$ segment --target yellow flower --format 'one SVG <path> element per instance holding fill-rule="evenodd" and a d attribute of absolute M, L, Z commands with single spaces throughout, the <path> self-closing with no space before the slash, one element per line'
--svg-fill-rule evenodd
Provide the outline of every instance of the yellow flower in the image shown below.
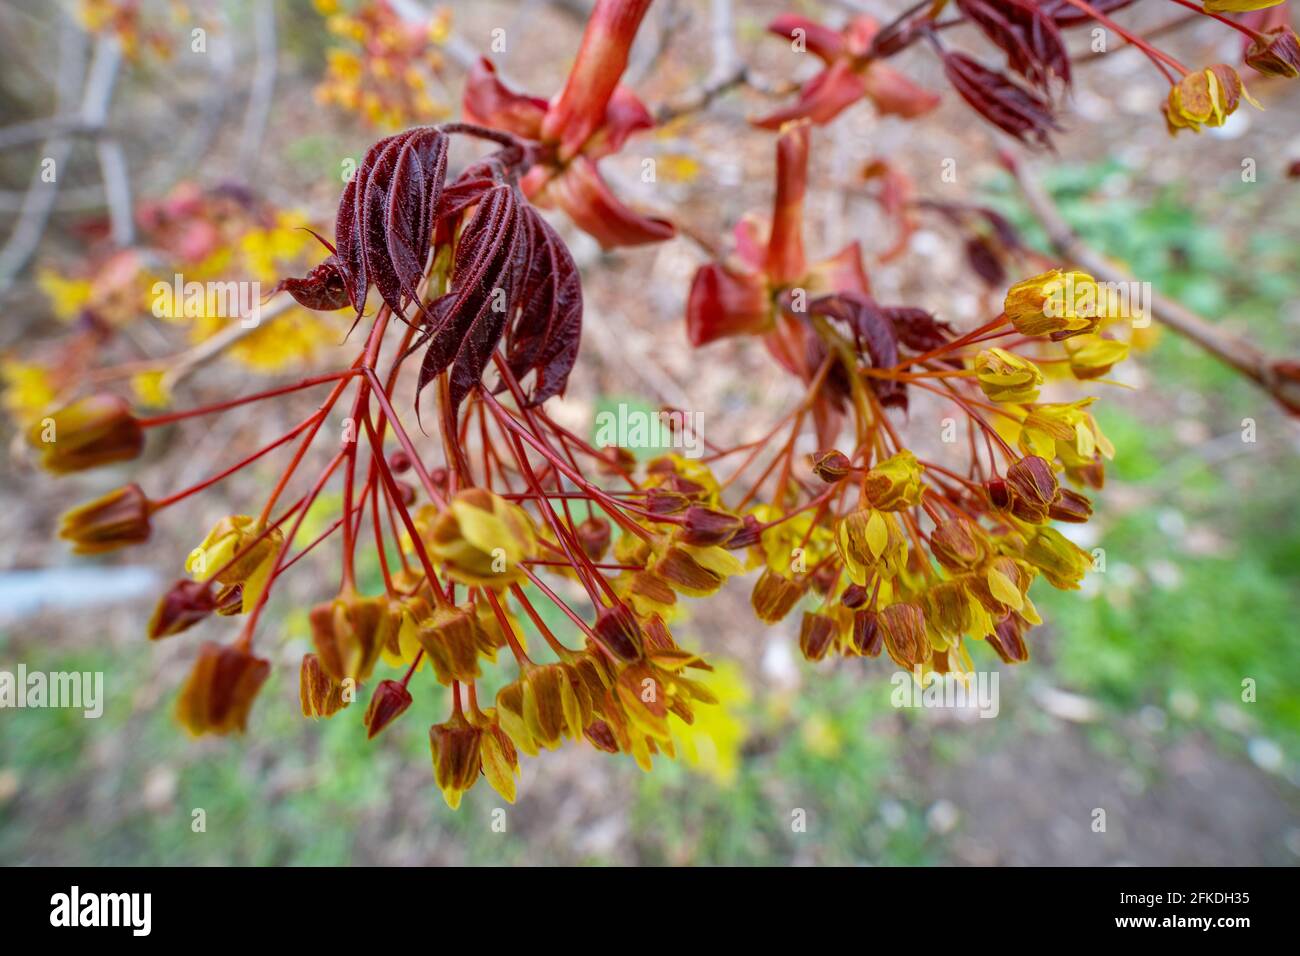
<path fill-rule="evenodd" d="M 427 533 L 430 550 L 445 566 L 450 576 L 465 584 L 503 588 L 524 578 L 524 561 L 534 556 L 536 548 L 536 534 L 530 517 L 522 508 L 482 488 L 472 488 L 459 492 L 446 509 L 438 513 Z"/>
<path fill-rule="evenodd" d="M 868 499 L 875 508 L 885 511 L 897 511 L 913 507 L 920 502 L 923 489 L 921 481 L 923 468 L 910 450 L 904 449 L 876 464 L 864 477 L 864 490 Z"/>
<path fill-rule="evenodd" d="M 202 542 L 187 558 L 185 568 L 194 580 L 205 581 L 214 578 L 227 589 L 242 585 L 242 610 L 247 613 L 255 605 L 267 583 L 283 541 L 283 533 L 277 526 L 264 535 L 253 517 L 242 515 L 231 515 L 219 520 Z"/>
<path fill-rule="evenodd" d="M 975 366 L 979 383 L 985 395 L 992 401 L 1014 403 L 1032 402 L 1037 399 L 1044 376 L 1035 363 L 997 347 L 981 351 L 976 358 Z"/>
<path fill-rule="evenodd" d="M 1218 64 L 1188 75 L 1171 88 L 1164 111 L 1171 134 L 1184 127 L 1198 132 L 1201 125 L 1216 127 L 1222 126 L 1226 120 L 1237 108 L 1243 97 L 1259 108 L 1248 92 L 1235 69 L 1225 64 Z"/>
<path fill-rule="evenodd" d="M 52 269 L 44 268 L 37 272 L 37 284 L 50 301 L 55 317 L 66 322 L 77 317 L 90 300 L 92 292 L 92 283 L 86 279 L 66 279 Z"/>
<path fill-rule="evenodd" d="M 1065 344 L 1069 359 L 1070 369 L 1076 378 L 1082 380 L 1094 379 L 1107 374 L 1113 366 L 1126 358 L 1130 347 L 1128 343 L 1093 335 L 1068 339 Z"/>
<path fill-rule="evenodd" d="M 740 711 L 749 702 L 750 696 L 741 668 L 727 661 L 701 676 L 699 682 L 710 691 L 717 701 L 717 705 L 698 709 L 693 723 L 673 722 L 671 726 L 672 738 L 683 761 L 696 771 L 710 777 L 724 787 L 732 785 L 737 775 L 742 747 L 748 730 Z"/>
<path fill-rule="evenodd" d="M 171 401 L 170 392 L 165 383 L 165 372 L 160 370 L 137 373 L 131 379 L 132 389 L 141 405 L 148 407 L 159 408 L 169 405 Z"/>
<path fill-rule="evenodd" d="M 892 577 L 900 571 L 907 559 L 907 547 L 906 538 L 896 518 L 892 515 L 873 509 L 862 509 L 845 516 L 839 523 L 836 534 L 836 543 L 850 578 L 854 583 L 865 586 L 874 574 L 879 573 L 884 577 Z"/>
<path fill-rule="evenodd" d="M 1085 409 L 1094 402 L 1094 397 L 1071 403 L 1047 403 L 1034 406 L 1025 419 L 1018 441 L 1020 448 L 1028 455 L 1037 455 L 1049 461 L 1058 456 L 1067 467 L 1077 467 L 1090 463 L 1098 451 L 1106 458 L 1114 458 L 1114 448 L 1103 433 L 1093 417 Z"/>
<path fill-rule="evenodd" d="M 54 403 L 56 391 L 47 369 L 40 365 L 13 359 L 5 359 L 0 364 L 0 379 L 4 380 L 3 402 L 5 410 L 22 424 L 29 424 Z"/>
<path fill-rule="evenodd" d="M 1099 291 L 1094 279 L 1085 272 L 1053 270 L 1022 281 L 1011 287 L 1004 302 L 1004 311 L 1016 330 L 1027 336 L 1048 335 L 1058 338 L 1093 330 L 1098 324 Z"/>

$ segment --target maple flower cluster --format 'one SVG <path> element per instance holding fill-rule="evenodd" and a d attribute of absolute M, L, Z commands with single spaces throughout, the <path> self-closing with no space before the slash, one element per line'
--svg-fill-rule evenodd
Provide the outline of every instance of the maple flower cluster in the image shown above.
<path fill-rule="evenodd" d="M 485 58 L 469 73 L 462 122 L 412 128 L 374 143 L 345 187 L 323 261 L 278 288 L 308 310 L 351 313 L 365 335 L 347 367 L 198 408 L 141 416 L 121 396 L 93 392 L 31 422 L 28 438 L 46 469 L 63 474 L 139 457 L 154 429 L 183 428 L 241 406 L 318 393 L 317 405 L 279 438 L 190 487 L 155 496 L 134 482 L 67 513 L 60 532 L 79 553 L 96 554 L 148 540 L 158 515 L 276 452 L 288 457 L 277 482 L 249 513 L 222 517 L 197 544 L 147 625 L 150 639 L 169 639 L 214 616 L 235 619 L 234 640 L 203 643 L 177 703 L 178 720 L 194 734 L 241 732 L 272 665 L 255 646 L 267 603 L 286 573 L 321 544 L 339 542 L 338 589 L 308 612 L 312 646 L 299 665 L 301 710 L 316 719 L 356 707 L 371 738 L 402 717 L 422 688 L 442 685 L 450 712 L 428 730 L 435 781 L 453 808 L 480 778 L 513 801 L 521 758 L 579 740 L 649 768 L 656 754 L 675 754 L 673 728 L 714 702 L 705 661 L 670 633 L 684 598 L 709 598 L 730 579 L 755 572 L 750 603 L 762 623 L 799 615 L 799 647 L 806 658 L 886 656 L 919 679 L 974 670 L 971 648 L 982 643 L 1004 663 L 1027 661 L 1030 629 L 1041 622 L 1029 590 L 1039 577 L 1060 590 L 1078 588 L 1093 559 L 1056 527 L 1089 520 L 1112 448 L 1090 412 L 1093 399 L 1043 401 L 1048 381 L 1098 382 L 1127 356 L 1133 312 L 1116 308 L 1089 274 L 1050 267 L 1009 287 L 1001 313 L 965 333 L 919 308 L 877 302 L 857 243 L 814 262 L 804 252 L 804 203 L 815 130 L 863 97 L 883 112 L 917 117 L 936 101 L 882 61 L 922 38 L 939 49 L 956 91 L 996 126 L 1038 142 L 1055 126 L 1046 91 L 1071 75 L 1060 31 L 1108 18 L 1125 0 L 957 0 L 950 6 L 1006 52 L 1015 81 L 939 44 L 948 3 L 921 4 L 884 28 L 860 18 L 838 33 L 789 15 L 772 23 L 773 33 L 801 37 L 826 65 L 789 106 L 755 123 L 777 131 L 772 212 L 736 224 L 734 252 L 697 270 L 688 293 L 684 329 L 695 347 L 742 336 L 758 339 L 803 389 L 803 398 L 760 439 L 688 459 L 670 454 L 640 464 L 628 448 L 596 447 L 549 415 L 545 403 L 563 392 L 578 355 L 583 307 L 580 274 L 562 238 L 536 207 L 555 207 L 607 248 L 668 240 L 673 225 L 625 206 L 601 179 L 596 163 L 653 123 L 649 110 L 620 81 L 649 0 L 598 0 L 566 87 L 551 101 L 511 91 Z M 1220 123 L 1246 93 L 1229 67 L 1215 66 L 1175 82 L 1166 114 L 1172 129 Z M 894 415 L 919 395 L 955 410 L 963 460 L 939 461 L 909 445 Z M 1253 40 L 1246 61 L 1266 74 L 1296 76 L 1293 32 L 1274 24 Z M 341 506 L 312 541 L 302 541 L 305 520 L 331 483 L 341 486 Z M 447 156 L 453 136 L 489 143 L 492 151 L 452 174 Z M 404 385 L 434 436 L 405 426 L 393 398 Z M 369 594 L 358 584 L 358 554 L 372 548 L 383 590 Z M 1133 38 L 1165 71 L 1182 68 Z M 810 431 L 821 450 L 810 457 L 796 450 Z M 1268 6 L 1210 0 L 1210 10 Z M 326 422 L 342 415 L 342 443 Z"/>

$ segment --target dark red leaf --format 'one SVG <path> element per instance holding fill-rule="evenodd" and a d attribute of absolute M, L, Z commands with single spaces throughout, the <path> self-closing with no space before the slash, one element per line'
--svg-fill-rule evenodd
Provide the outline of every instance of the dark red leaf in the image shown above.
<path fill-rule="evenodd" d="M 945 72 L 954 87 L 967 103 L 991 123 L 1024 143 L 1050 147 L 1050 133 L 1060 128 L 1055 121 L 1051 104 L 1034 92 L 1021 86 L 1006 75 L 983 66 L 965 54 L 944 51 L 943 58 Z"/>
<path fill-rule="evenodd" d="M 319 311 L 330 311 L 343 308 L 351 302 L 345 279 L 336 256 L 331 255 L 302 278 L 286 278 L 278 283 L 273 292 L 286 291 L 302 306 Z"/>

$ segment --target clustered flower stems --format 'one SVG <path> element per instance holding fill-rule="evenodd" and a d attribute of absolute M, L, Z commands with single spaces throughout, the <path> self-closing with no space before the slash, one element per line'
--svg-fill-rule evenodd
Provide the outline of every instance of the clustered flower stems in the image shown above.
<path fill-rule="evenodd" d="M 1101 489 L 1110 446 L 1088 410 L 1093 400 L 1040 401 L 1047 377 L 1100 382 L 1129 351 L 1123 328 L 1135 315 L 1112 311 L 1092 275 L 1051 269 L 1010 286 L 1000 313 L 964 335 L 923 309 L 877 303 L 857 243 L 810 263 L 801 236 L 814 129 L 863 96 L 883 111 L 917 116 L 933 99 L 878 62 L 924 37 L 933 41 L 956 88 L 976 110 L 1014 135 L 1043 142 L 1053 122 L 1047 93 L 1070 73 L 1059 29 L 1107 18 L 1124 0 L 1027 5 L 1017 0 L 955 0 L 955 8 L 1006 52 L 1016 82 L 938 44 L 944 1 L 916 5 L 883 29 L 859 19 L 840 34 L 791 16 L 772 24 L 782 36 L 802 30 L 827 69 L 789 108 L 755 122 L 778 131 L 772 217 L 738 223 L 735 254 L 700 267 L 688 293 L 686 331 L 696 347 L 738 335 L 758 337 L 805 389 L 802 399 L 759 439 L 639 463 L 629 448 L 597 447 L 552 419 L 544 404 L 563 391 L 579 350 L 583 296 L 576 266 L 563 241 L 532 204 L 555 205 L 608 248 L 672 237 L 673 224 L 635 213 L 610 194 L 595 165 L 653 119 L 632 93 L 617 85 L 648 0 L 598 0 L 569 82 L 551 102 L 510 91 L 484 59 L 466 85 L 466 122 L 414 128 L 374 143 L 341 196 L 330 254 L 305 276 L 280 283 L 298 303 L 323 312 L 351 308 L 366 334 L 356 358 L 336 372 L 189 410 L 139 418 L 116 396 L 96 393 L 50 415 L 28 433 L 50 471 L 71 472 L 137 457 L 146 432 L 328 385 L 324 400 L 278 438 L 192 486 L 151 500 L 134 483 L 66 514 L 61 533 L 90 554 L 147 541 L 154 515 L 294 446 L 256 514 L 223 517 L 193 551 L 148 625 L 151 639 L 169 638 L 212 616 L 245 616 L 231 644 L 205 643 L 178 701 L 178 718 L 193 734 L 241 732 L 271 665 L 254 653 L 267 603 L 288 571 L 322 544 L 340 538 L 338 592 L 308 612 L 313 650 L 302 659 L 299 686 L 303 714 L 326 719 L 349 707 L 382 664 L 401 676 L 373 682 L 363 721 L 371 738 L 402 716 L 430 678 L 447 689 L 451 714 L 429 730 L 435 781 L 453 808 L 480 777 L 513 801 L 520 758 L 577 738 L 650 767 L 654 754 L 674 754 L 673 721 L 692 723 L 696 706 L 716 701 L 695 672 L 712 668 L 671 636 L 681 597 L 706 598 L 744 571 L 761 569 L 750 598 L 758 620 L 775 625 L 802 604 L 798 645 L 806 658 L 887 656 L 918 679 L 970 673 L 979 643 L 1007 664 L 1028 659 L 1027 632 L 1041 621 L 1028 592 L 1037 577 L 1060 589 L 1077 589 L 1092 559 L 1052 525 L 1088 521 L 1093 505 L 1080 489 Z M 1146 45 L 1158 66 L 1184 72 L 1165 112 L 1172 129 L 1222 122 L 1239 95 L 1225 66 L 1193 74 Z M 943 462 L 917 456 L 890 410 L 907 409 L 917 392 L 952 407 L 966 437 Z M 415 440 L 393 404 L 399 389 L 434 409 L 435 439 Z M 306 519 L 332 481 L 342 486 L 339 513 L 311 542 L 299 543 Z M 490 142 L 496 149 L 449 178 L 448 143 L 457 134 Z M 1270 32 L 1256 61 L 1285 75 L 1291 34 Z M 383 592 L 360 593 L 357 559 L 372 547 Z M 479 694 L 487 664 L 514 676 L 486 707 Z M 328 442 L 330 418 L 340 418 L 342 443 Z M 549 626 L 548 603 L 568 626 Z"/>

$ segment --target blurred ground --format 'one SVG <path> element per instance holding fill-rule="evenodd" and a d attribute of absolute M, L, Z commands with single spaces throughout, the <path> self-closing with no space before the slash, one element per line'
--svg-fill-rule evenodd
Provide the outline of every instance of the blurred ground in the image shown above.
<path fill-rule="evenodd" d="M 370 747 L 353 715 L 314 725 L 297 716 L 296 663 L 307 645 L 302 607 L 322 596 L 317 575 L 303 574 L 275 601 L 282 643 L 246 740 L 190 742 L 170 721 L 171 700 L 199 641 L 219 634 L 218 621 L 153 647 L 142 636 L 150 595 L 67 612 L 59 596 L 35 615 L 0 606 L 0 667 L 105 670 L 109 702 L 98 722 L 55 711 L 0 712 L 0 863 L 336 863 L 1283 864 L 1300 862 L 1300 585 L 1300 524 L 1294 515 L 1298 430 L 1250 386 L 1193 348 L 1166 334 L 1103 394 L 1099 418 L 1118 449 L 1088 547 L 1105 547 L 1109 563 L 1082 594 L 1034 593 L 1049 623 L 1033 636 L 1031 663 L 1003 674 L 998 718 L 894 709 L 886 665 L 860 661 L 811 666 L 799 659 L 792 623 L 766 630 L 752 621 L 744 581 L 676 627 L 682 642 L 728 661 L 739 761 L 731 779 L 662 761 L 650 775 L 584 747 L 525 763 L 520 797 L 502 834 L 490 827 L 499 798 L 480 785 L 453 814 L 432 786 L 425 726 L 442 717 L 442 700 L 425 700 Z M 1169 140 L 1157 112 L 1162 80 L 1133 52 L 1116 51 L 1080 68 L 1071 130 L 1037 166 L 1079 232 L 1165 293 L 1281 355 L 1300 352 L 1300 197 L 1284 171 L 1300 153 L 1300 101 L 1288 86 L 1251 86 L 1268 111 L 1245 111 L 1219 135 Z M 710 439 L 723 444 L 761 433 L 797 394 L 758 346 L 740 341 L 691 352 L 680 321 L 685 286 L 703 254 L 686 240 L 607 256 L 567 230 L 585 270 L 588 310 L 582 360 L 557 417 L 589 432 L 597 402 L 670 403 L 703 412 Z M 912 173 L 923 196 L 990 200 L 1035 236 L 1012 186 L 995 169 L 993 138 L 947 91 L 941 112 L 923 124 L 875 119 L 861 103 L 817 137 L 808 215 L 815 257 L 857 237 L 875 254 L 892 244 L 892 228 L 870 201 L 843 188 L 873 156 L 886 155 Z M 734 93 L 698 117 L 644 137 L 610 166 L 617 190 L 712 233 L 770 202 L 771 139 L 743 123 L 765 100 Z M 252 168 L 237 165 L 238 136 L 224 134 L 186 175 L 210 182 L 236 179 L 327 216 L 337 193 L 337 162 L 375 137 L 310 100 L 326 38 L 308 2 L 280 4 L 281 68 L 266 138 Z M 185 514 L 171 515 L 148 551 L 99 561 L 72 560 L 49 533 L 63 507 L 122 481 L 124 472 L 53 482 L 7 459 L 0 491 L 0 569 L 145 566 L 165 582 L 214 518 L 241 507 L 267 472 L 243 476 Z M 581 30 L 560 4 L 452 4 L 455 33 L 476 49 L 503 23 L 513 43 L 497 62 L 513 83 L 544 95 L 558 87 Z M 957 238 L 927 219 L 903 257 L 871 274 L 880 299 L 923 306 L 968 324 L 997 302 L 964 267 Z M 632 81 L 649 103 L 664 102 L 699 82 L 709 67 L 706 3 L 657 6 L 634 61 Z M 172 435 L 170 447 L 150 446 L 150 474 L 180 487 L 278 432 L 249 410 L 217 433 Z M 127 143 L 133 170 L 148 167 L 169 108 L 163 84 L 198 98 L 204 81 L 182 69 L 129 75 L 114 121 L 152 131 Z M 43 300 L 29 282 L 7 301 L 0 348 L 20 351 L 56 333 Z M 786 45 L 760 35 L 779 3 L 738 4 L 741 54 L 771 77 L 788 73 Z M 1184 63 L 1233 62 L 1237 44 L 1201 27 L 1167 42 Z M 253 387 L 251 374 L 216 365 L 197 376 L 178 401 Z M 18 78 L 28 60 L 5 44 L 7 107 L 34 96 Z M 57 216 L 42 255 L 76 250 L 75 214 Z M 680 173 L 646 185 L 636 176 L 643 154 Z M 940 87 L 935 64 L 920 56 L 902 63 L 912 77 Z M 26 182 L 28 156 L 0 168 L 11 191 Z M 941 410 L 918 405 L 908 428 L 934 428 Z M 958 159 L 958 183 L 939 181 L 941 159 Z M 22 22 L 40 12 L 21 2 L 1 15 Z M 799 8 L 842 18 L 843 5 L 807 3 Z M 1240 182 L 1241 158 L 1257 160 L 1258 181 Z M 1256 421 L 1258 442 L 1240 441 L 1244 418 Z M 206 810 L 207 832 L 191 832 L 194 809 Z M 233 30 L 246 28 L 240 4 L 231 3 Z M 1259 697 L 1243 703 L 1242 680 L 1250 678 Z M 460 73 L 447 78 L 453 106 Z"/>

